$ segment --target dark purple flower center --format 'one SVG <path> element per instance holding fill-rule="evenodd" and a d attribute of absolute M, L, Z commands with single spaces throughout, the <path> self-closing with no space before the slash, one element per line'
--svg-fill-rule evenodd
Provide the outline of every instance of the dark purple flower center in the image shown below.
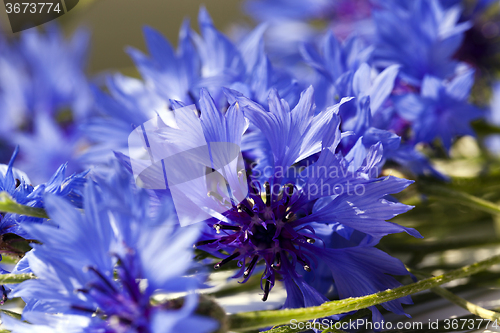
<path fill-rule="evenodd" d="M 111 279 L 96 268 L 97 267 L 90 266 L 86 269 L 94 274 L 95 279 L 83 288 L 76 291 L 86 294 L 98 305 L 98 309 L 94 309 L 79 305 L 72 306 L 73 309 L 97 315 L 107 322 L 106 326 L 114 331 L 119 332 L 133 328 L 135 332 L 145 333 L 149 333 L 149 321 L 152 307 L 149 302 L 149 297 L 141 292 L 138 280 L 131 274 L 132 268 L 129 264 L 133 264 L 132 258 L 126 258 L 127 262 L 125 262 L 116 256 L 119 260 L 119 264 L 116 269 L 118 281 Z"/>
<path fill-rule="evenodd" d="M 265 301 L 275 282 L 276 274 L 290 274 L 282 267 L 282 261 L 287 259 L 288 267 L 294 267 L 298 263 L 307 271 L 311 270 L 311 256 L 303 246 L 308 243 L 314 243 L 314 237 L 309 228 L 297 229 L 291 222 L 297 220 L 299 214 L 304 214 L 301 208 L 296 205 L 300 196 L 300 191 L 292 184 L 271 186 L 268 181 L 262 186 L 250 186 L 250 195 L 238 205 L 233 204 L 233 208 L 224 214 L 228 221 L 217 221 L 212 224 L 217 234 L 216 238 L 198 242 L 195 246 L 223 250 L 230 254 L 214 266 L 216 269 L 233 260 L 237 260 L 242 269 L 235 277 L 243 276 L 245 282 L 251 275 L 258 261 L 264 260 L 265 268 L 262 275 L 264 295 L 263 300 Z"/>

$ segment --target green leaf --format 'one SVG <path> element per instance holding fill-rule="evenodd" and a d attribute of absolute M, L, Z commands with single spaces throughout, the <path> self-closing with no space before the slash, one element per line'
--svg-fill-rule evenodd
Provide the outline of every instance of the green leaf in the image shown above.
<path fill-rule="evenodd" d="M 294 319 L 298 322 L 321 318 L 333 315 L 362 309 L 390 301 L 425 290 L 433 288 L 445 283 L 472 275 L 487 269 L 492 266 L 500 263 L 500 254 L 490 258 L 435 277 L 430 278 L 408 285 L 357 298 L 350 298 L 337 301 L 327 302 L 319 306 L 306 308 L 247 312 L 239 313 L 230 315 L 229 319 L 230 323 L 230 330 L 246 330 L 270 326 L 289 324 L 290 320 Z"/>
<path fill-rule="evenodd" d="M 43 208 L 38 208 L 26 206 L 19 204 L 6 192 L 0 192 L 0 212 L 13 213 L 23 215 L 41 218 L 49 218 L 46 212 Z"/>

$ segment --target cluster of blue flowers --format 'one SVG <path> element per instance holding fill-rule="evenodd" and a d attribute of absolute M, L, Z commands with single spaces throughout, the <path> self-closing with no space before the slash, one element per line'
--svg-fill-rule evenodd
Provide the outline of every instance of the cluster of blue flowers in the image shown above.
<path fill-rule="evenodd" d="M 394 276 L 410 275 L 403 262 L 376 248 L 383 236 L 403 232 L 421 239 L 418 231 L 387 221 L 413 208 L 392 198 L 414 181 L 388 175 L 382 170 L 389 164 L 412 179 L 425 175 L 446 181 L 421 150 L 447 154 L 458 136 L 475 135 L 470 124 L 488 113 L 468 101 L 479 65 L 462 54 L 467 48 L 466 34 L 494 1 L 479 1 L 467 11 L 459 0 L 247 0 L 243 8 L 261 24 L 249 32 L 240 28 L 235 42 L 216 29 L 206 9 L 200 8 L 197 34 L 186 20 L 180 30 L 177 49 L 153 28 L 144 28 L 147 53 L 132 48 L 126 49 L 142 78 L 133 78 L 117 73 L 93 82 L 84 74 L 88 34 L 79 31 L 68 42 L 55 25 L 42 32 L 30 29 L 15 40 L 0 37 L 0 160 L 9 164 L 0 169 L 0 192 L 7 198 L 25 206 L 45 209 L 48 219 L 4 212 L 0 216 L 1 252 L 21 258 L 12 273 L 34 273 L 37 279 L 3 287 L 4 299 L 20 297 L 26 302 L 22 322 L 3 315 L 4 325 L 13 332 L 215 332 L 222 323 L 197 313 L 197 289 L 203 288 L 208 271 L 194 261 L 194 248 L 209 255 L 205 260 L 217 269 L 234 261 L 239 268 L 233 277 L 245 282 L 253 276 L 260 276 L 264 302 L 278 281 L 282 281 L 287 293 L 284 309 L 319 305 L 330 299 L 361 296 L 402 285 Z M 386 310 L 405 315 L 402 304 L 412 304 L 409 296 L 381 304 Z M 159 301 L 158 294 L 184 293 L 184 300 Z M 136 157 L 153 150 L 162 155 L 148 163 Z M 33 249 L 25 253 L 11 242 L 28 241 Z M 384 320 L 377 307 L 370 307 L 373 322 Z M 131 145 L 132 132 L 141 133 L 140 146 Z M 324 21 L 325 31 L 314 29 L 310 22 Z M 137 165 L 150 172 L 137 173 Z"/>

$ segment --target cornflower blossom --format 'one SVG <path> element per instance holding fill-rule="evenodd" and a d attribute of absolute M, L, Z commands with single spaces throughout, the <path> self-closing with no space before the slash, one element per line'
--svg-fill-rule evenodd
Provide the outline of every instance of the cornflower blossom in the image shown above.
<path fill-rule="evenodd" d="M 458 70 L 460 63 L 452 58 L 464 39 L 464 32 L 470 28 L 470 22 L 459 22 L 461 9 L 459 5 L 444 9 L 438 0 L 416 0 L 404 2 L 391 3 L 390 7 L 373 12 L 373 17 L 377 30 L 376 35 L 375 50 L 373 55 L 375 65 L 382 68 L 395 64 L 401 65 L 401 77 L 407 82 L 418 87 L 426 75 L 434 76 L 443 79 L 452 77 Z"/>
<path fill-rule="evenodd" d="M 68 177 L 65 176 L 67 165 L 64 164 L 60 166 L 47 183 L 41 184 L 34 187 L 30 184 L 30 180 L 25 173 L 13 168 L 18 152 L 17 148 L 12 156 L 9 164 L 3 168 L 4 172 L 0 172 L 0 192 L 4 192 L 11 196 L 14 201 L 20 204 L 31 207 L 40 208 L 44 208 L 44 194 L 49 193 L 64 198 L 71 202 L 76 207 L 81 207 L 83 202 L 82 191 L 84 185 L 86 172 L 79 174 L 74 174 Z M 5 213 L 0 216 L 0 235 L 12 233 L 27 239 L 32 238 L 29 234 L 23 227 L 24 224 L 31 223 L 43 223 L 45 219 L 10 213 Z"/>
<path fill-rule="evenodd" d="M 76 124 L 82 122 L 90 113 L 92 97 L 84 70 L 88 46 L 88 33 L 82 30 L 77 31 L 70 40 L 66 40 L 58 27 L 54 25 L 48 25 L 45 31 L 29 30 L 21 33 L 19 40 L 4 41 L 0 54 L 0 67 L 2 74 L 0 81 L 0 109 L 5 110 L 0 117 L 2 123 L 0 135 L 4 152 L 0 159 L 7 162 L 14 146 L 20 145 L 21 149 L 18 164 L 21 169 L 31 175 L 31 180 L 36 184 L 47 182 L 56 168 L 67 161 L 69 172 L 83 171 L 76 157 L 82 149 L 81 135 Z"/>
<path fill-rule="evenodd" d="M 23 312 L 23 319 L 30 323 L 3 317 L 4 325 L 13 332 L 119 332 L 162 333 L 186 330 L 190 332 L 213 332 L 219 326 L 215 320 L 195 314 L 198 296 L 190 291 L 202 285 L 202 275 L 184 276 L 192 266 L 192 244 L 200 232 L 196 227 L 178 228 L 173 207 L 167 203 L 156 216 L 150 216 L 148 194 L 131 186 L 130 175 L 115 164 L 114 173 L 110 178 L 87 183 L 84 193 L 84 215 L 65 200 L 50 194 L 45 195 L 46 209 L 53 223 L 41 225 L 33 224 L 25 227 L 41 244 L 33 244 L 34 249 L 26 255 L 30 270 L 39 278 L 25 282 L 12 289 L 11 297 L 22 297 L 27 304 Z M 175 300 L 160 302 L 151 299 L 159 292 L 166 293 L 189 292 L 182 303 Z M 89 234 L 94 239 L 89 244 Z"/>
<path fill-rule="evenodd" d="M 439 139 L 448 152 L 454 139 L 458 135 L 475 135 L 470 125 L 471 121 L 479 118 L 484 114 L 481 110 L 468 102 L 470 91 L 474 82 L 474 70 L 469 70 L 458 75 L 451 80 L 447 81 L 443 81 L 435 77 L 429 76 L 424 77 L 420 94 L 411 93 L 403 95 L 396 99 L 395 103 L 398 114 L 404 119 L 410 122 L 414 134 L 412 139 L 416 142 L 421 142 L 430 143 L 435 139 Z"/>
<path fill-rule="evenodd" d="M 275 69 L 265 54 L 262 36 L 265 26 L 260 26 L 246 35 L 237 43 L 233 43 L 223 34 L 216 29 L 207 11 L 201 7 L 198 18 L 201 35 L 195 34 L 186 20 L 180 29 L 179 44 L 177 51 L 158 31 L 148 27 L 143 30 L 149 55 L 133 48 L 128 48 L 128 53 L 132 58 L 144 81 L 117 74 L 108 77 L 106 81 L 107 94 L 98 88 L 94 89 L 96 106 L 100 114 L 93 117 L 83 126 L 86 136 L 92 144 L 80 160 L 88 164 L 106 163 L 114 150 L 123 153 L 128 149 L 128 136 L 131 131 L 161 112 L 163 118 L 172 118 L 172 113 L 165 110 L 172 110 L 175 106 L 173 101 L 181 101 L 186 104 L 197 103 L 200 87 L 208 89 L 215 97 L 216 104 L 222 107 L 227 106 L 227 101 L 222 91 L 222 87 L 229 87 L 244 92 L 260 101 L 265 101 L 272 86 L 277 89 L 291 102 L 295 102 L 298 84 L 284 69 Z"/>
<path fill-rule="evenodd" d="M 261 276 L 263 300 L 267 299 L 278 278 L 283 280 L 287 293 L 286 307 L 318 305 L 328 300 L 305 281 L 300 271 L 314 271 L 320 262 L 328 265 L 340 297 L 357 296 L 400 285 L 394 278 L 388 278 L 386 274 L 404 275 L 408 273 L 400 261 L 374 248 L 379 239 L 388 234 L 404 232 L 416 237 L 421 237 L 418 231 L 385 221 L 412 208 L 412 207 L 387 200 L 386 195 L 399 192 L 412 183 L 408 180 L 391 177 L 378 178 L 380 164 L 383 159 L 383 144 L 376 143 L 367 149 L 359 140 L 345 156 L 336 152 L 338 144 L 351 133 L 340 134 L 339 107 L 349 99 L 316 113 L 313 98 L 313 89 L 309 88 L 301 94 L 298 104 L 292 109 L 273 89 L 269 96 L 269 111 L 234 90 L 225 89 L 228 100 L 233 102 L 224 114 L 218 110 L 207 90 L 201 90 L 200 115 L 180 103 L 174 111 L 176 124 L 168 125 L 158 122 L 158 128 L 152 131 L 156 136 L 148 136 L 149 147 L 158 147 L 175 152 L 187 152 L 198 166 L 222 172 L 223 177 L 214 181 L 204 171 L 181 187 L 168 185 L 169 194 L 183 198 L 175 202 L 176 210 L 195 217 L 206 213 L 204 233 L 195 246 L 220 258 L 220 262 L 215 265 L 216 269 L 235 259 L 241 268 L 234 277 L 247 281 L 262 262 L 264 271 Z M 266 141 L 266 145 L 259 147 L 263 140 L 252 141 L 253 149 L 260 149 L 269 157 L 256 162 L 266 161 L 265 173 L 243 166 L 235 160 L 219 170 L 218 161 L 227 159 L 231 148 L 214 148 L 225 142 L 228 147 L 241 146 L 248 123 L 252 124 Z M 165 159 L 165 172 L 158 172 L 155 180 L 153 173 L 148 180 L 151 184 L 162 184 L 172 171 L 187 172 L 192 167 L 187 163 Z M 327 247 L 328 239 L 335 232 L 346 239 L 346 247 Z M 402 313 L 401 304 L 410 302 L 408 297 L 385 304 L 392 311 Z M 191 153 L 198 147 L 212 147 L 209 160 L 203 163 L 199 153 Z M 329 232 L 325 239 L 316 235 L 316 225 Z M 305 161 L 313 162 L 298 173 L 293 172 Z M 354 235 L 364 234 L 365 239 L 361 241 L 350 239 Z M 373 308 L 378 321 L 381 315 Z M 242 176 L 246 173 L 250 174 L 248 180 Z"/>
<path fill-rule="evenodd" d="M 167 101 L 171 100 L 178 100 L 188 104 L 197 103 L 199 90 L 203 87 L 209 90 L 217 104 L 223 106 L 224 98 L 221 88 L 228 87 L 244 91 L 253 97 L 265 99 L 271 86 L 277 88 L 284 95 L 290 90 L 289 85 L 294 86 L 293 79 L 282 70 L 278 71 L 274 70 L 268 61 L 263 48 L 262 35 L 266 26 L 259 26 L 235 43 L 216 29 L 211 18 L 206 9 L 202 7 L 199 12 L 198 19 L 201 36 L 190 28 L 187 20 L 182 25 L 179 36 L 179 46 L 176 52 L 169 42 L 154 29 L 146 28 L 144 34 L 150 56 L 130 47 L 128 51 L 148 86 L 150 86 Z"/>

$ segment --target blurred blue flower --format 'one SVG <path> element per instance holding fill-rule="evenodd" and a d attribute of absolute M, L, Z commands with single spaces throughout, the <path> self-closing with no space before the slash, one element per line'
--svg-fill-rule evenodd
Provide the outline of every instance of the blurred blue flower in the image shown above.
<path fill-rule="evenodd" d="M 352 96 L 356 98 L 341 106 L 339 114 L 342 119 L 341 130 L 352 133 L 341 141 L 339 149 L 346 154 L 360 139 L 367 149 L 378 141 L 383 145 L 384 158 L 395 162 L 417 175 L 431 174 L 439 178 L 446 179 L 443 175 L 436 171 L 424 155 L 415 150 L 414 145 L 423 138 L 408 137 L 408 128 L 419 127 L 414 122 L 416 118 L 406 117 L 394 107 L 393 99 L 395 94 L 398 104 L 405 100 L 413 100 L 415 88 L 406 87 L 398 78 L 401 70 L 401 65 L 391 65 L 379 73 L 365 62 L 371 58 L 373 47 L 363 47 L 362 42 L 356 39 L 350 39 L 346 41 L 343 48 L 331 33 L 328 33 L 324 41 L 322 54 L 318 53 L 315 48 L 310 45 L 305 45 L 303 49 L 303 55 L 308 65 L 315 69 L 322 79 L 318 81 L 316 85 L 323 97 L 327 106 L 339 101 L 343 97 Z M 407 107 L 407 112 L 419 113 L 422 108 L 421 104 L 417 106 L 413 103 Z M 399 144 L 403 138 L 403 145 Z M 473 81 L 468 82 L 471 86 Z"/>
<path fill-rule="evenodd" d="M 169 42 L 156 31 L 150 28 L 144 30 L 150 56 L 146 56 L 140 50 L 128 49 L 143 77 L 144 82 L 117 74 L 108 78 L 106 88 L 109 94 L 94 88 L 96 104 L 100 115 L 91 118 L 83 127 L 86 136 L 92 145 L 79 160 L 81 163 L 90 164 L 106 163 L 114 151 L 124 153 L 128 148 L 128 137 L 133 129 L 158 115 L 166 124 L 174 118 L 172 111 L 177 105 L 175 101 L 180 101 L 185 105 L 197 103 L 200 88 L 209 90 L 216 104 L 221 107 L 226 107 L 228 102 L 222 90 L 223 87 L 234 88 L 261 102 L 266 100 L 271 88 L 277 89 L 290 102 L 295 103 L 298 89 L 298 83 L 284 70 L 274 68 L 265 53 L 262 36 L 265 26 L 260 26 L 242 38 L 237 46 L 215 28 L 209 15 L 205 9 L 200 8 L 199 21 L 201 36 L 192 31 L 185 21 L 181 29 L 179 48 L 176 53 Z"/>
<path fill-rule="evenodd" d="M 168 105 L 167 101 L 145 85 L 142 81 L 119 74 L 106 77 L 108 95 L 95 86 L 93 89 L 96 109 L 98 113 L 82 126 L 82 131 L 91 144 L 79 159 L 82 164 L 93 165 L 106 164 L 113 156 L 113 151 L 128 153 L 128 137 L 134 128 L 153 118 L 158 114 L 168 117 Z"/>
<path fill-rule="evenodd" d="M 416 94 L 412 93 L 403 95 L 395 99 L 396 108 L 399 115 L 403 118 L 411 123 L 412 135 L 412 143 L 432 143 L 435 139 L 439 139 L 448 152 L 454 139 L 458 135 L 470 135 L 474 136 L 474 132 L 470 126 L 470 122 L 483 116 L 483 112 L 479 109 L 468 102 L 470 91 L 474 82 L 474 70 L 469 70 L 458 75 L 450 81 L 444 81 L 438 78 L 431 76 L 425 76 L 423 80 L 420 94 Z"/>
<path fill-rule="evenodd" d="M 307 64 L 318 72 L 320 79 L 315 83 L 316 91 L 316 98 L 319 109 L 333 104 L 339 101 L 341 97 L 353 96 L 352 85 L 353 75 L 362 64 L 370 62 L 374 47 L 366 45 L 360 38 L 354 37 L 349 38 L 342 43 L 334 36 L 332 32 L 328 32 L 324 36 L 319 48 L 320 53 L 312 43 L 304 43 L 301 49 L 301 53 Z"/>
<path fill-rule="evenodd" d="M 266 26 L 261 24 L 245 36 L 241 36 L 239 43 L 234 44 L 226 37 L 216 30 L 211 19 L 206 10 L 202 7 L 199 14 L 199 24 L 202 35 L 200 36 L 193 32 L 192 36 L 200 56 L 201 64 L 201 77 L 197 87 L 204 87 L 209 91 L 217 105 L 222 106 L 221 101 L 225 99 L 221 89 L 223 87 L 231 88 L 241 91 L 255 99 L 264 102 L 271 88 L 278 89 L 286 99 L 296 97 L 296 82 L 283 70 L 278 71 L 273 68 L 265 53 L 262 37 Z"/>
<path fill-rule="evenodd" d="M 32 123 L 33 129 L 31 133 L 23 132 L 15 132 L 11 140 L 20 146 L 20 157 L 17 166 L 28 174 L 34 185 L 40 184 L 48 181 L 52 176 L 54 171 L 62 164 L 67 164 L 68 173 L 81 172 L 83 169 L 80 158 L 80 154 L 86 149 L 87 144 L 82 138 L 82 134 L 76 125 L 70 124 L 63 127 L 62 125 L 57 123 L 53 116 L 45 113 L 37 113 L 32 116 Z"/>
<path fill-rule="evenodd" d="M 23 312 L 23 319 L 31 323 L 3 318 L 4 324 L 13 332 L 37 331 L 58 332 L 178 332 L 186 330 L 190 332 L 212 332 L 218 327 L 215 320 L 195 315 L 197 296 L 190 292 L 183 303 L 169 302 L 154 304 L 150 298 L 160 292 L 186 292 L 200 286 L 200 277 L 184 277 L 192 264 L 192 245 L 199 233 L 196 228 L 179 228 L 172 205 L 166 204 L 156 217 L 148 213 L 148 195 L 132 186 L 130 176 L 122 169 L 117 168 L 111 179 L 96 179 L 97 184 L 89 182 L 85 188 L 84 215 L 63 199 L 49 194 L 45 195 L 46 209 L 53 223 L 44 225 L 31 224 L 27 229 L 42 245 L 34 245 L 34 249 L 27 254 L 30 269 L 39 278 L 19 284 L 12 292 L 12 297 L 22 297 L 28 303 Z"/>
<path fill-rule="evenodd" d="M 76 32 L 68 42 L 56 25 L 48 25 L 45 32 L 39 32 L 33 28 L 20 34 L 20 40 L 4 41 L 0 53 L 0 67 L 2 74 L 0 78 L 0 107 L 3 111 L 0 117 L 0 138 L 4 147 L 0 160 L 7 160 L 14 146 L 20 145 L 19 166 L 28 173 L 35 184 L 46 182 L 58 166 L 69 161 L 70 171 L 82 171 L 76 159 L 79 149 L 83 146 L 78 142 L 81 135 L 74 124 L 85 120 L 90 111 L 92 100 L 84 70 L 88 46 L 88 33 L 82 30 Z"/>
<path fill-rule="evenodd" d="M 79 30 L 75 33 L 70 41 L 66 40 L 61 30 L 55 25 L 48 25 L 45 32 L 41 33 L 34 29 L 27 30 L 21 34 L 19 49 L 20 54 L 24 59 L 29 75 L 29 89 L 28 104 L 31 112 L 41 112 L 55 115 L 65 108 L 70 108 L 74 117 L 81 120 L 85 118 L 90 110 L 91 102 L 87 81 L 84 70 L 86 65 L 87 54 L 89 47 L 89 36 L 87 31 Z"/>
<path fill-rule="evenodd" d="M 469 22 L 459 22 L 462 9 L 459 5 L 447 9 L 443 8 L 438 0 L 414 0 L 416 1 L 402 2 L 405 6 L 395 4 L 374 12 L 373 17 L 376 24 L 376 47 L 373 57 L 376 65 L 384 68 L 393 64 L 401 64 L 401 76 L 409 83 L 419 86 L 424 77 L 428 75 L 443 79 L 452 77 L 455 73 L 459 64 L 453 57 L 461 44 L 466 30 L 471 26 Z"/>
<path fill-rule="evenodd" d="M 206 9 L 201 7 L 198 18 L 201 36 L 190 29 L 188 20 L 184 22 L 181 28 L 179 39 L 179 49 L 175 51 L 169 42 L 158 32 L 150 28 L 145 29 L 146 44 L 151 55 L 147 56 L 135 49 L 129 49 L 129 53 L 132 57 L 148 86 L 153 88 L 157 93 L 167 101 L 171 99 L 182 101 L 187 104 L 193 104 L 197 102 L 200 88 L 205 88 L 209 90 L 217 104 L 223 106 L 224 98 L 220 87 L 232 87 L 250 93 L 253 97 L 253 92 L 267 88 L 266 95 L 271 85 L 279 81 L 288 80 L 288 85 L 293 85 L 293 81 L 284 74 L 273 72 L 264 55 L 262 37 L 265 27 L 261 26 L 240 39 L 238 45 L 232 42 L 216 29 Z M 279 82 L 276 87 L 281 87 Z"/>
<path fill-rule="evenodd" d="M 184 21 L 179 34 L 179 46 L 176 52 L 169 42 L 157 31 L 149 27 L 144 28 L 144 34 L 148 50 L 150 54 L 149 57 L 140 51 L 133 48 L 128 48 L 128 53 L 132 58 L 145 81 L 151 87 L 161 96 L 166 100 L 173 99 L 187 102 L 191 102 L 191 94 L 193 89 L 199 78 L 199 57 L 191 40 L 191 33 L 188 21 Z"/>

